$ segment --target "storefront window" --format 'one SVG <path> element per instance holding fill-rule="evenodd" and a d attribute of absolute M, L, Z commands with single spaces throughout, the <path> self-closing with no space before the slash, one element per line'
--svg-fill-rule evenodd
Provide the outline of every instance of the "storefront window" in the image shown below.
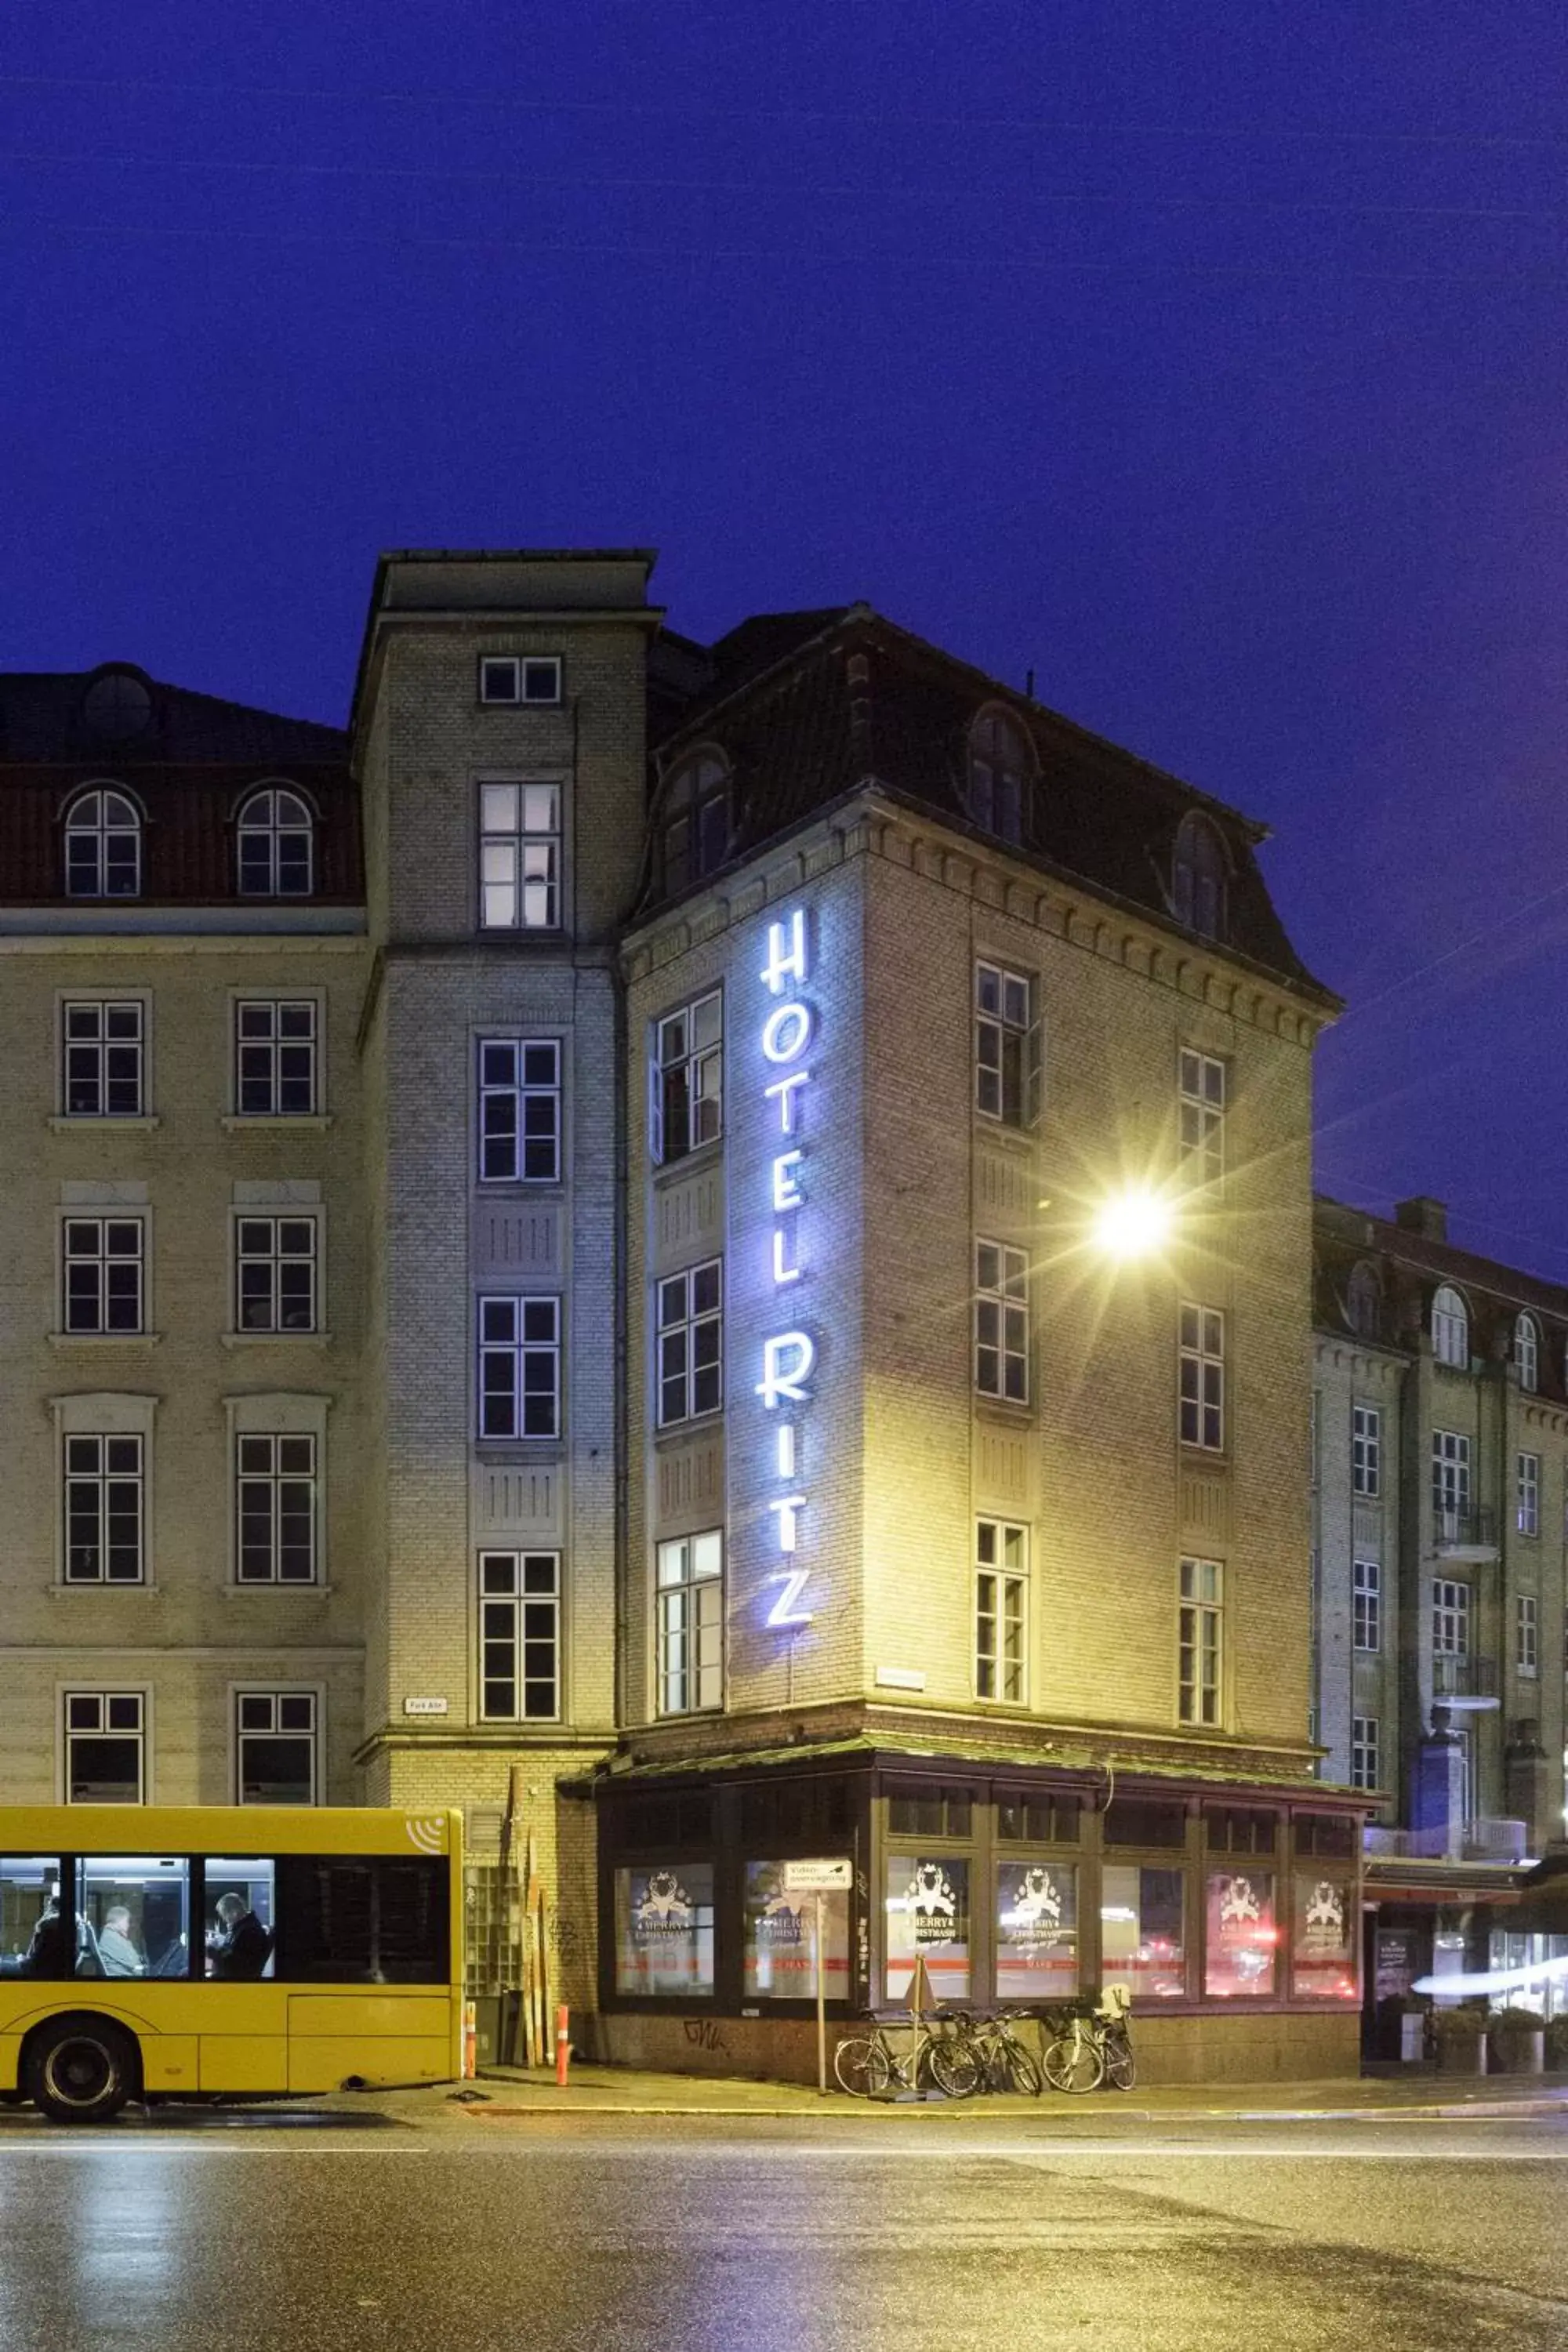
<path fill-rule="evenodd" d="M 1004 1863 L 997 1871 L 995 1990 L 998 2000 L 1047 2002 L 1070 1997 L 1078 1989 L 1077 1869 L 1053 1862 Z"/>
<path fill-rule="evenodd" d="M 714 1990 L 713 1868 L 710 1862 L 622 1868 L 615 1874 L 617 1993 L 684 1998 L 710 1998 Z"/>
<path fill-rule="evenodd" d="M 752 1861 L 745 1865 L 744 1991 L 747 1999 L 816 1999 L 814 1940 L 817 1896 L 784 1893 L 783 1863 Z M 841 2000 L 848 1998 L 848 1890 L 832 1890 L 821 1895 L 826 1998 Z"/>
<path fill-rule="evenodd" d="M 1292 1961 L 1292 1989 L 1296 1998 L 1354 2000 L 1360 1999 L 1354 1940 L 1357 1918 L 1353 1880 L 1310 1871 L 1298 1871 L 1295 1885 L 1295 1920 Z"/>
<path fill-rule="evenodd" d="M 911 1989 L 917 1955 L 924 1958 L 933 1997 L 937 2001 L 966 2000 L 970 1987 L 969 1862 L 893 1854 L 887 1864 L 885 1997 L 889 2003 L 904 1999 Z"/>
<path fill-rule="evenodd" d="M 1279 1933 L 1275 1917 L 1273 1873 L 1248 1869 L 1212 1871 L 1208 1877 L 1205 1992 L 1213 1998 L 1270 1997 L 1276 1990 Z"/>
<path fill-rule="evenodd" d="M 1101 1979 L 1103 1986 L 1122 1985 L 1136 1998 L 1183 1998 L 1186 1992 L 1184 1936 L 1184 1873 L 1176 1869 L 1107 1864 L 1101 1879 Z"/>

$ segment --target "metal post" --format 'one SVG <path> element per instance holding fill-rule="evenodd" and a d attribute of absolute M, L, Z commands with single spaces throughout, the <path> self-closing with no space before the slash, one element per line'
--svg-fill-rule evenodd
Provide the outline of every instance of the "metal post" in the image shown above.
<path fill-rule="evenodd" d="M 815 1896 L 815 1960 L 819 2095 L 825 2095 L 827 2089 L 825 1993 L 824 1917 L 824 1898 L 820 1890 Z"/>
<path fill-rule="evenodd" d="M 555 2036 L 556 2047 L 555 2078 L 558 2087 L 567 2088 L 570 2054 L 569 2028 L 569 2009 L 564 2003 L 557 2006 Z"/>

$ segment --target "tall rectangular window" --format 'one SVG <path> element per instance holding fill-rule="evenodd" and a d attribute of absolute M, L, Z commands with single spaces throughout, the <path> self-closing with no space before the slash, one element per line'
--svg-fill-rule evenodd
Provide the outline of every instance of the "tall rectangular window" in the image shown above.
<path fill-rule="evenodd" d="M 1219 1311 L 1184 1301 L 1179 1309 L 1179 1430 L 1182 1444 L 1215 1451 L 1223 1450 L 1225 1442 L 1225 1316 Z"/>
<path fill-rule="evenodd" d="M 320 1108 L 318 1082 L 318 1008 L 315 999 L 247 999 L 236 1002 L 234 1044 L 234 1100 L 236 1114 L 243 1118 L 315 1117 Z"/>
<path fill-rule="evenodd" d="M 1382 1595 L 1381 1565 L 1378 1561 L 1357 1559 L 1352 1565 L 1353 1645 L 1358 1652 L 1375 1653 L 1382 1649 Z"/>
<path fill-rule="evenodd" d="M 63 1328 L 71 1334 L 139 1333 L 144 1328 L 144 1221 L 141 1216 L 68 1218 L 63 1224 Z"/>
<path fill-rule="evenodd" d="M 560 1434 L 561 1414 L 560 1299 L 555 1297 L 486 1297 L 479 1300 L 479 1430 L 482 1437 L 505 1439 L 553 1438 Z"/>
<path fill-rule="evenodd" d="M 1184 1558 L 1180 1568 L 1179 1642 L 1179 1717 L 1184 1723 L 1218 1727 L 1223 1716 L 1223 1566 L 1218 1562 Z"/>
<path fill-rule="evenodd" d="M 1468 1534 L 1470 1500 L 1470 1442 L 1468 1435 L 1437 1430 L 1432 1434 L 1432 1500 L 1436 1537 L 1440 1540 L 1459 1541 Z"/>
<path fill-rule="evenodd" d="M 1538 1635 L 1539 1621 L 1537 1598 L 1530 1594 L 1518 1594 L 1515 1606 L 1515 1663 L 1517 1674 L 1526 1677 L 1536 1677 L 1539 1663 Z"/>
<path fill-rule="evenodd" d="M 1471 1588 L 1468 1582 L 1441 1578 L 1432 1580 L 1433 1620 L 1433 1649 L 1436 1655 L 1467 1660 L 1470 1654 Z"/>
<path fill-rule="evenodd" d="M 663 1428 L 721 1410 L 723 1401 L 723 1365 L 722 1262 L 717 1259 L 660 1281 L 657 1286 L 658 1422 Z"/>
<path fill-rule="evenodd" d="M 1041 1090 L 1040 1028 L 1034 1010 L 1035 983 L 1026 976 L 983 961 L 975 966 L 975 1103 L 980 1114 L 1018 1129 L 1032 1127 L 1038 1118 Z"/>
<path fill-rule="evenodd" d="M 485 1551 L 479 1557 L 479 1618 L 481 1716 L 489 1720 L 551 1720 L 561 1714 L 561 1595 L 560 1556 L 553 1552 Z"/>
<path fill-rule="evenodd" d="M 656 1164 L 671 1164 L 721 1136 L 722 1129 L 723 1066 L 722 996 L 717 990 L 655 1022 L 649 1076 L 649 1154 Z"/>
<path fill-rule="evenodd" d="M 65 1117 L 89 1118 L 138 1118 L 146 1114 L 144 1008 L 141 1000 L 108 1001 L 68 1002 L 63 1006 L 61 1106 Z"/>
<path fill-rule="evenodd" d="M 1029 1306 L 1027 1257 L 1022 1249 L 983 1239 L 975 1243 L 974 1386 L 981 1394 L 1022 1403 L 1027 1402 L 1029 1394 Z"/>
<path fill-rule="evenodd" d="M 982 1517 L 976 1524 L 975 1688 L 978 1697 L 1021 1705 L 1026 1698 L 1027 1530 L 1024 1526 Z"/>
<path fill-rule="evenodd" d="M 1521 1452 L 1516 1455 L 1516 1528 L 1521 1536 L 1534 1538 L 1540 1534 L 1540 1504 L 1541 1456 L 1536 1453 Z"/>
<path fill-rule="evenodd" d="M 143 1581 L 143 1439 L 138 1433 L 109 1434 L 69 1433 L 64 1438 L 65 1581 L 73 1584 L 132 1584 Z"/>
<path fill-rule="evenodd" d="M 548 782 L 495 781 L 480 784 L 480 921 L 487 929 L 554 929 L 559 924 L 560 786 Z"/>
<path fill-rule="evenodd" d="M 1226 1066 L 1222 1059 L 1189 1048 L 1180 1048 L 1178 1058 L 1178 1107 L 1180 1151 L 1184 1173 L 1189 1183 L 1206 1185 L 1220 1182 L 1225 1173 L 1225 1125 L 1226 1104 Z"/>
<path fill-rule="evenodd" d="M 723 1702 L 723 1593 L 721 1534 L 712 1531 L 662 1543 L 658 1547 L 656 1573 L 658 1708 L 665 1715 L 719 1709 Z"/>
<path fill-rule="evenodd" d="M 317 1219 L 313 1216 L 245 1216 L 237 1221 L 236 1253 L 237 1299 L 236 1324 L 239 1331 L 283 1334 L 312 1332 L 317 1328 Z"/>
<path fill-rule="evenodd" d="M 315 1436 L 309 1433 L 242 1433 L 237 1438 L 237 1581 L 248 1584 L 309 1584 L 316 1580 L 317 1473 Z"/>
<path fill-rule="evenodd" d="M 561 1048 L 557 1040 L 483 1038 L 479 1043 L 479 1174 L 482 1182 L 557 1183 L 560 1180 L 562 1120 Z"/>
<path fill-rule="evenodd" d="M 236 1797 L 238 1804 L 312 1805 L 318 1801 L 319 1777 L 317 1698 L 313 1692 L 291 1690 L 247 1690 L 236 1693 Z"/>
<path fill-rule="evenodd" d="M 1378 1718 L 1355 1715 L 1352 1724 L 1351 1765 L 1351 1786 L 1363 1790 L 1376 1790 L 1380 1785 L 1381 1768 Z"/>
<path fill-rule="evenodd" d="M 68 1691 L 64 1695 L 65 1773 L 68 1801 L 72 1803 L 145 1803 L 146 1794 L 144 1696 L 139 1692 Z"/>
<path fill-rule="evenodd" d="M 1357 1404 L 1352 1406 L 1352 1490 L 1356 1495 L 1368 1498 L 1377 1498 L 1381 1493 L 1381 1409 Z"/>

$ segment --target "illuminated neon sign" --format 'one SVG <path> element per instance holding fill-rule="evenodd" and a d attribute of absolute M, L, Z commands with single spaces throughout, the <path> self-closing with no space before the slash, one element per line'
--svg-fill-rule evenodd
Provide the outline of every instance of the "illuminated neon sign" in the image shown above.
<path fill-rule="evenodd" d="M 791 992 L 808 978 L 808 947 L 805 909 L 795 908 L 786 919 L 769 924 L 768 960 L 759 975 L 774 1000 L 761 1027 L 760 1048 L 772 1075 L 763 1089 L 770 1117 L 777 1117 L 776 1148 L 769 1164 L 767 1202 L 771 1222 L 769 1269 L 773 1291 L 795 1313 L 792 1287 L 808 1276 L 800 1250 L 799 1214 L 807 1202 L 808 1156 L 801 1141 L 811 1072 L 805 1062 L 816 1037 L 815 1011 Z M 779 1415 L 773 1433 L 773 1474 L 783 1490 L 768 1501 L 778 1556 L 785 1562 L 769 1580 L 781 1587 L 765 1621 L 772 1628 L 789 1629 L 810 1624 L 814 1612 L 802 1605 L 809 1571 L 798 1563 L 802 1522 L 809 1503 L 802 1484 L 802 1416 L 795 1410 L 811 1403 L 816 1345 L 807 1331 L 795 1328 L 772 1331 L 763 1341 L 760 1380 L 755 1390 L 765 1409 Z"/>

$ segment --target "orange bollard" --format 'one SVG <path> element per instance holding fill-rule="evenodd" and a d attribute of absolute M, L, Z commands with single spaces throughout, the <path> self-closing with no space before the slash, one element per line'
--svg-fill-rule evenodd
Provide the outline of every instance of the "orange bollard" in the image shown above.
<path fill-rule="evenodd" d="M 475 2002 L 469 2000 L 464 2002 L 463 2020 L 463 2041 L 462 2060 L 463 2074 L 466 2079 L 473 2079 L 477 2074 L 477 2011 Z"/>
<path fill-rule="evenodd" d="M 556 2010 L 556 2081 L 558 2087 L 567 2087 L 570 2055 L 569 2029 L 569 2008 L 563 2003 Z"/>

